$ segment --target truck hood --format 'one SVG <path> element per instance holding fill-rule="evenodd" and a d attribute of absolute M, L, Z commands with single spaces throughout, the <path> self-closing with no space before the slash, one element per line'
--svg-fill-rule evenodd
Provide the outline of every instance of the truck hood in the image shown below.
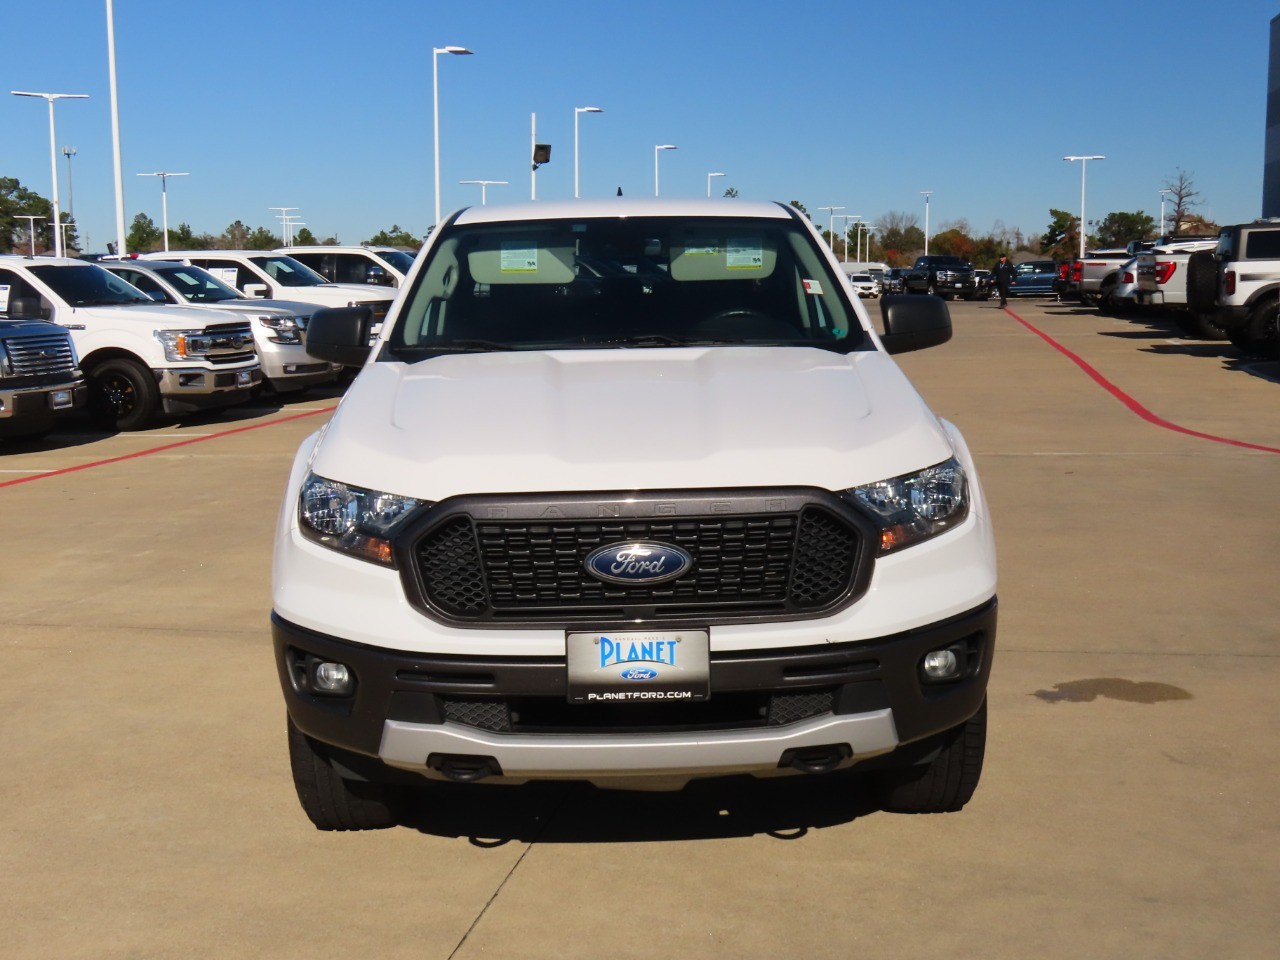
<path fill-rule="evenodd" d="M 326 307 L 344 307 L 351 303 L 370 303 L 381 302 L 388 303 L 394 299 L 395 291 L 382 287 L 368 285 L 332 283 L 307 287 L 287 287 L 287 299 L 294 300 Z"/>
<path fill-rule="evenodd" d="M 86 317 L 98 319 L 110 323 L 122 322 L 145 325 L 148 330 L 157 329 L 177 330 L 182 329 L 201 329 L 210 324 L 232 322 L 234 318 L 217 316 L 212 310 L 198 306 L 166 305 L 121 305 L 117 306 L 85 306 L 59 309 L 58 319 L 63 326 L 72 327 L 83 322 Z"/>
<path fill-rule="evenodd" d="M 365 367 L 340 404 L 313 455 L 312 470 L 319 475 L 355 485 L 430 500 L 465 493 L 741 487 L 768 485 L 808 485 L 837 489 L 904 474 L 946 460 L 953 452 L 941 425 L 887 354 L 869 351 L 844 356 L 812 348 L 720 347 L 498 353 L 447 355 L 413 364 L 379 361 Z"/>

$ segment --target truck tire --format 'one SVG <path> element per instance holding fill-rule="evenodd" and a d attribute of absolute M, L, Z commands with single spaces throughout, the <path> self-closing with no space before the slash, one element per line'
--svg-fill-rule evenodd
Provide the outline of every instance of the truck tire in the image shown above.
<path fill-rule="evenodd" d="M 1113 295 L 1117 285 L 1116 277 L 1111 277 L 1104 280 L 1099 290 L 1096 307 L 1099 313 L 1108 316 L 1116 315 L 1119 311 L 1117 302 Z"/>
<path fill-rule="evenodd" d="M 1244 332 L 1247 351 L 1250 355 L 1270 360 L 1280 360 L 1280 300 L 1269 297 L 1252 306 Z"/>
<path fill-rule="evenodd" d="M 151 371 L 135 360 L 117 357 L 100 363 L 87 372 L 90 414 L 99 424 L 110 429 L 127 432 L 140 429 L 150 421 L 157 411 L 159 404 L 159 388 Z"/>
<path fill-rule="evenodd" d="M 1202 313 L 1191 311 L 1179 311 L 1175 322 L 1181 332 L 1189 338 L 1218 341 L 1228 339 L 1226 330 L 1217 322 L 1215 312 Z"/>
<path fill-rule="evenodd" d="M 1196 251 L 1189 256 L 1187 267 L 1186 294 L 1188 306 L 1193 314 L 1207 314 L 1215 312 L 1217 304 L 1218 282 L 1218 266 L 1214 253 L 1210 251 Z"/>
<path fill-rule="evenodd" d="M 962 809 L 972 796 L 979 782 L 985 753 L 987 717 L 985 697 L 981 707 L 969 720 L 944 734 L 938 754 L 927 763 L 905 769 L 880 771 L 873 775 L 873 783 L 881 809 L 890 812 L 919 814 L 954 812 Z"/>
<path fill-rule="evenodd" d="M 323 747 L 300 731 L 289 717 L 287 722 L 290 762 L 296 792 L 302 808 L 317 829 L 327 831 L 346 831 L 383 829 L 398 825 L 401 795 L 397 788 L 385 784 L 349 780 L 340 776 L 323 753 Z"/>

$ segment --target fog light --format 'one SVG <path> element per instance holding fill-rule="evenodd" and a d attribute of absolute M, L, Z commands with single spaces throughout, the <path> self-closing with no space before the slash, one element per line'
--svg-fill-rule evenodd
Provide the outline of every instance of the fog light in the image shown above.
<path fill-rule="evenodd" d="M 338 696 L 346 696 L 351 693 L 354 685 L 354 679 L 352 673 L 346 665 L 334 662 L 319 661 L 314 664 L 311 675 L 314 692 Z"/>
<path fill-rule="evenodd" d="M 960 673 L 960 661 L 954 649 L 942 649 L 927 653 L 922 663 L 922 672 L 926 680 L 937 681 L 955 679 Z"/>

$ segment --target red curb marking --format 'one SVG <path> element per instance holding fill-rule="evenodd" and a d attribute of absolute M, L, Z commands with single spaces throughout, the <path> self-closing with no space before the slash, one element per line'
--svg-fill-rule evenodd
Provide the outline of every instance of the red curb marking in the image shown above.
<path fill-rule="evenodd" d="M 337 407 L 331 406 L 322 409 L 309 411 L 274 420 L 239 427 L 200 437 L 196 437 L 124 455 L 96 461 L 6 481 L 0 482 L 0 488 L 12 486 L 50 478 L 139 458 L 197 443 L 229 436 L 289 422 L 333 411 Z"/>
<path fill-rule="evenodd" d="M 1223 437 L 1189 429 L 1159 417 L 1107 379 L 1086 361 L 1038 328 L 1028 322 L 1006 307 L 1004 311 L 1077 365 L 1091 378 L 1139 417 L 1152 424 L 1178 433 L 1236 447 L 1280 454 L 1280 448 L 1272 447 Z"/>

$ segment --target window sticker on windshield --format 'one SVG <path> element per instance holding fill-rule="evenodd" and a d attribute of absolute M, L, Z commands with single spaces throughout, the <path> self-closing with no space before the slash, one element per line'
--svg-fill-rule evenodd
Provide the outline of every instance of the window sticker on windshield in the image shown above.
<path fill-rule="evenodd" d="M 538 249 L 536 245 L 529 245 L 528 241 L 502 241 L 501 248 L 500 271 L 504 273 L 536 273 L 538 269 Z"/>
<path fill-rule="evenodd" d="M 0 284 L 0 312 L 8 312 L 8 308 L 10 293 L 10 285 L 6 284 Z"/>
<path fill-rule="evenodd" d="M 803 279 L 803 286 L 806 293 L 811 295 L 818 296 L 824 295 L 820 281 L 812 279 Z"/>
<path fill-rule="evenodd" d="M 211 266 L 207 268 L 209 273 L 226 284 L 234 286 L 237 278 L 237 268 L 233 267 L 223 267 Z"/>
<path fill-rule="evenodd" d="M 729 241 L 726 250 L 726 268 L 730 270 L 758 270 L 763 269 L 763 253 L 762 242 L 760 238 L 737 238 Z"/>

